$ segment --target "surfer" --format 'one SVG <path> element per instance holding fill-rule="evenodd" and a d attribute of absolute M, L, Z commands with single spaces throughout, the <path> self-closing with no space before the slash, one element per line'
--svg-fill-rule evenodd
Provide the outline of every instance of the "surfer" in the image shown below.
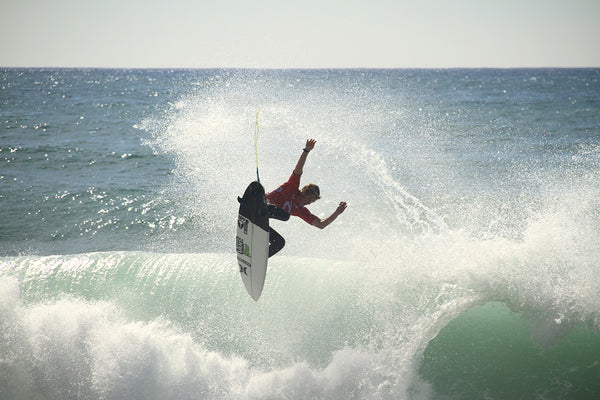
<path fill-rule="evenodd" d="M 335 211 L 329 216 L 322 219 L 311 213 L 306 207 L 320 198 L 320 189 L 316 184 L 310 183 L 299 189 L 300 185 L 300 180 L 307 157 L 316 144 L 316 140 L 312 139 L 308 139 L 300 157 L 292 173 L 287 182 L 278 187 L 265 195 L 269 204 L 269 217 L 286 221 L 290 215 L 298 216 L 309 224 L 318 228 L 323 229 L 333 222 L 338 216 L 344 212 L 347 206 L 346 202 L 341 201 Z M 273 255 L 283 248 L 285 241 L 281 235 L 271 228 L 269 242 L 270 242 L 269 257 Z"/>

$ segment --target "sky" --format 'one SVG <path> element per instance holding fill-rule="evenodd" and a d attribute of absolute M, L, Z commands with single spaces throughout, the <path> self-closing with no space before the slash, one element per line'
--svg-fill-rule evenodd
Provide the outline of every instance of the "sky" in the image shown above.
<path fill-rule="evenodd" d="M 222 68 L 360 68 L 600 67 L 600 0 L 246 0 L 0 0 L 0 67 Z"/>

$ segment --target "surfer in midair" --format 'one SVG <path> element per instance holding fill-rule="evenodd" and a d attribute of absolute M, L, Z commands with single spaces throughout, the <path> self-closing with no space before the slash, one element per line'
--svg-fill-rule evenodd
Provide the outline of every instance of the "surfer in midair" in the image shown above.
<path fill-rule="evenodd" d="M 292 173 L 287 182 L 281 185 L 274 190 L 266 194 L 267 201 L 269 204 L 269 213 L 271 218 L 286 220 L 292 215 L 300 217 L 309 224 L 318 228 L 323 229 L 333 222 L 338 216 L 344 212 L 347 206 L 346 202 L 341 201 L 335 211 L 329 216 L 322 219 L 311 213 L 306 207 L 320 198 L 320 189 L 316 184 L 310 183 L 299 189 L 300 185 L 300 180 L 307 157 L 316 144 L 316 140 L 312 139 L 308 139 L 304 148 Z M 276 231 L 271 228 L 270 233 L 270 240 L 269 257 L 275 254 L 285 245 L 285 241 Z"/>

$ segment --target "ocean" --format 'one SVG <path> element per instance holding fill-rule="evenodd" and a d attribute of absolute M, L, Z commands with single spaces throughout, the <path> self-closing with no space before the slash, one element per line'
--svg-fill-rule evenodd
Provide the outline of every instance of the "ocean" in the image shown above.
<path fill-rule="evenodd" d="M 270 70 L 32 69 L 0 68 L 0 399 L 445 399 L 600 399 L 600 69 Z M 238 198 L 260 170 L 261 182 L 269 191 L 288 179 L 308 137 L 318 140 L 305 165 L 302 183 L 318 183 L 322 199 L 308 207 L 321 218 L 330 215 L 341 200 L 348 208 L 331 226 L 319 231 L 297 218 L 271 222 L 286 240 L 286 247 L 270 260 L 264 291 L 258 303 L 249 298 L 239 276 L 235 246 Z M 255 153 L 254 132 L 259 111 L 259 134 Z"/>

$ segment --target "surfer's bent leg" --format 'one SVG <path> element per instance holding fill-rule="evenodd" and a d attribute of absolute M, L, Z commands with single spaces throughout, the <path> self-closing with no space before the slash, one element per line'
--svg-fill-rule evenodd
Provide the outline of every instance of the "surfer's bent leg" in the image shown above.
<path fill-rule="evenodd" d="M 270 218 L 276 219 L 278 220 L 285 221 L 289 220 L 290 216 L 290 214 L 286 211 L 272 204 L 267 204 L 267 216 Z"/>
<path fill-rule="evenodd" d="M 269 237 L 269 255 L 267 256 L 271 257 L 278 252 L 284 247 L 285 243 L 285 239 L 277 232 L 271 227 L 270 226 Z"/>

